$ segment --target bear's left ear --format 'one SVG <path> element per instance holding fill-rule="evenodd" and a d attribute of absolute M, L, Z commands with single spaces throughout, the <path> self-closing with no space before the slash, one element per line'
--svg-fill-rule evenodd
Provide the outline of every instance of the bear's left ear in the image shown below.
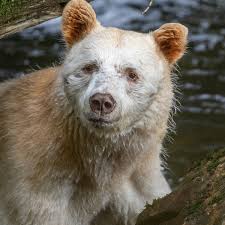
<path fill-rule="evenodd" d="M 65 40 L 68 46 L 70 47 L 75 43 L 83 39 L 87 35 L 93 31 L 96 27 L 100 26 L 99 22 L 97 21 L 95 12 L 91 6 L 87 1 L 83 0 L 71 0 L 66 6 L 64 9 L 62 19 L 62 32 Z"/>
<path fill-rule="evenodd" d="M 160 27 L 160 28 L 153 32 L 153 36 L 161 51 L 167 60 L 170 64 L 174 64 L 177 60 L 181 58 L 185 52 L 187 43 L 188 29 L 184 26 L 182 24 L 176 23 L 167 23 Z"/>

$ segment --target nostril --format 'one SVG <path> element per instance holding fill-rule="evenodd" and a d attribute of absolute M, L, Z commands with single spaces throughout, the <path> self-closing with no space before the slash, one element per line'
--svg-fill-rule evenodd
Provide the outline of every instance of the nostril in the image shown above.
<path fill-rule="evenodd" d="M 106 95 L 104 99 L 103 108 L 103 110 L 102 108 L 104 114 L 108 114 L 112 112 L 114 109 L 116 105 L 116 103 L 112 96 L 110 95 Z"/>
<path fill-rule="evenodd" d="M 112 107 L 112 103 L 108 102 L 106 102 L 105 101 L 104 106 L 106 109 L 111 109 Z"/>
<path fill-rule="evenodd" d="M 101 102 L 98 100 L 94 99 L 91 101 L 91 105 L 94 111 L 100 111 L 101 109 Z"/>

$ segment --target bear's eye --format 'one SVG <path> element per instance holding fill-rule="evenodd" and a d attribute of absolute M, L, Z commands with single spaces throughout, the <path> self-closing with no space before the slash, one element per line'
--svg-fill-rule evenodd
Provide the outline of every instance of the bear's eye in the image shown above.
<path fill-rule="evenodd" d="M 136 82 L 139 78 L 138 74 L 136 70 L 132 68 L 126 68 L 124 72 L 127 77 L 129 81 Z"/>
<path fill-rule="evenodd" d="M 89 63 L 91 64 L 86 64 L 82 69 L 82 71 L 86 74 L 91 74 L 97 71 L 99 70 L 97 69 L 99 69 L 97 64 L 95 63 Z"/>

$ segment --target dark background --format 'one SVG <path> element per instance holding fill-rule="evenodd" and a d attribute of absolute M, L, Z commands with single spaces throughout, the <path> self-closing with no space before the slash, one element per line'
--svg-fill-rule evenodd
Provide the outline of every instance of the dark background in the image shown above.
<path fill-rule="evenodd" d="M 165 144 L 169 157 L 167 175 L 172 185 L 176 186 L 184 174 L 193 164 L 193 162 L 202 158 L 210 151 L 214 151 L 219 148 L 225 145 L 225 1 L 219 0 L 154 0 L 153 5 L 147 14 L 143 17 L 142 12 L 148 4 L 148 0 L 94 0 L 93 5 L 102 24 L 106 26 L 112 26 L 144 32 L 148 32 L 157 28 L 164 23 L 169 22 L 178 22 L 182 23 L 188 27 L 190 32 L 188 53 L 179 63 L 178 83 L 179 91 L 183 94 L 179 94 L 180 107 L 181 111 L 174 117 L 177 124 L 176 134 L 171 133 L 165 142 Z M 60 32 L 60 18 L 26 30 L 10 37 L 0 40 L 0 81 L 23 75 L 31 71 L 60 63 L 64 53 L 64 46 Z"/>

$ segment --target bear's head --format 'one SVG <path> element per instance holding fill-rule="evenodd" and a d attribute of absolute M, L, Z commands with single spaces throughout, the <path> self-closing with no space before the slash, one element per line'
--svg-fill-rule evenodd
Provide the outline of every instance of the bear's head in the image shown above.
<path fill-rule="evenodd" d="M 186 48 L 188 29 L 184 26 L 177 23 L 168 23 L 153 32 L 145 34 L 113 28 L 105 28 L 97 21 L 95 13 L 91 6 L 84 0 L 71 0 L 64 9 L 63 15 L 62 30 L 64 38 L 69 50 L 65 61 L 62 67 L 62 73 L 65 93 L 77 116 L 83 125 L 89 129 L 93 129 L 98 133 L 125 133 L 131 130 L 135 127 L 144 126 L 150 126 L 151 122 L 158 119 L 160 114 L 164 113 L 167 119 L 172 103 L 173 97 L 171 71 L 174 65 L 184 54 Z"/>

